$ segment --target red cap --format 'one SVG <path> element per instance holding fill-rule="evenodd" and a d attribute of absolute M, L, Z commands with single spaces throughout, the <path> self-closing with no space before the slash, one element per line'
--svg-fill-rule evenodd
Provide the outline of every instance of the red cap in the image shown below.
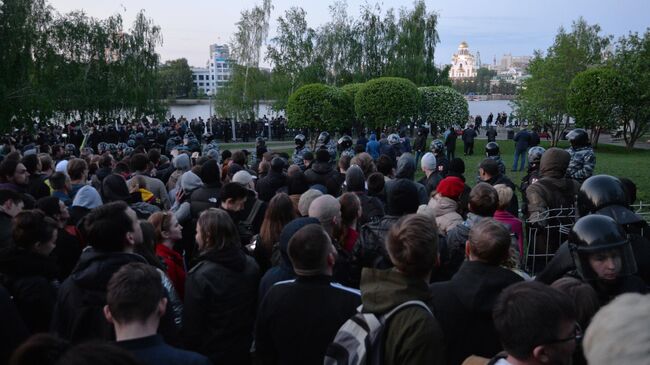
<path fill-rule="evenodd" d="M 442 196 L 457 200 L 463 192 L 465 185 L 462 179 L 458 177 L 454 176 L 449 176 L 440 181 L 440 182 L 437 186 L 436 191 L 442 195 Z"/>

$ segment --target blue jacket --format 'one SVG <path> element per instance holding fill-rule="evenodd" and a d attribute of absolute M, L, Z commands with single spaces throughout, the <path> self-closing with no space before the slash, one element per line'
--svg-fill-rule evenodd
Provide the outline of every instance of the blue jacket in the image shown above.
<path fill-rule="evenodd" d="M 516 144 L 515 147 L 517 151 L 526 151 L 529 147 L 531 139 L 531 137 L 530 133 L 526 130 L 521 130 L 515 135 L 514 140 Z"/>
<path fill-rule="evenodd" d="M 380 144 L 377 140 L 375 134 L 371 134 L 369 142 L 366 145 L 366 152 L 370 154 L 371 155 L 373 159 L 377 159 L 379 157 L 380 153 Z"/>

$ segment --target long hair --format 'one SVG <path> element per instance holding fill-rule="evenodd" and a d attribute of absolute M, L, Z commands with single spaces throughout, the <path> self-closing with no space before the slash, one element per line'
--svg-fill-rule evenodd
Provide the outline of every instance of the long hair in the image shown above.
<path fill-rule="evenodd" d="M 284 226 L 297 217 L 293 204 L 288 195 L 284 193 L 281 193 L 274 196 L 271 200 L 266 210 L 263 222 L 260 229 L 260 237 L 266 251 L 271 252 L 274 243 L 278 241 L 281 232 Z"/>
<path fill-rule="evenodd" d="M 339 236 L 339 244 L 344 245 L 347 239 L 348 233 L 348 227 L 353 223 L 355 219 L 358 219 L 358 214 L 361 207 L 361 203 L 359 197 L 354 193 L 349 192 L 345 193 L 339 197 L 339 201 L 341 205 L 341 222 Z M 358 229 L 355 226 L 354 229 Z"/>
<path fill-rule="evenodd" d="M 201 236 L 204 242 L 203 252 L 214 249 L 218 250 L 226 248 L 240 245 L 240 240 L 238 230 L 233 221 L 230 217 L 227 212 L 221 209 L 211 208 L 201 214 L 197 222 L 197 228 L 200 228 Z"/>
<path fill-rule="evenodd" d="M 172 219 L 171 218 L 172 212 L 155 212 L 148 218 L 148 222 L 152 224 L 154 228 L 155 236 L 155 242 L 156 244 L 160 243 L 164 241 L 163 232 L 167 232 L 170 230 L 171 226 Z"/>

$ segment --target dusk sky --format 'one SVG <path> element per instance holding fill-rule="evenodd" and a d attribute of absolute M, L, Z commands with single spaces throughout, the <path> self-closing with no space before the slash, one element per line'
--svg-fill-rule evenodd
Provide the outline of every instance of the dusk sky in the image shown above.
<path fill-rule="evenodd" d="M 491 63 L 494 56 L 498 59 L 505 53 L 516 55 L 531 55 L 534 49 L 547 50 L 560 26 L 570 27 L 572 21 L 582 15 L 590 24 L 597 23 L 603 28 L 602 34 L 611 34 L 617 38 L 631 31 L 643 32 L 650 24 L 650 0 L 546 0 L 542 1 L 504 0 L 483 1 L 477 0 L 439 0 L 426 2 L 427 9 L 439 12 L 439 25 L 440 43 L 436 51 L 436 64 L 450 63 L 450 59 L 461 41 L 467 41 L 472 52 L 480 51 L 482 63 Z M 50 4 L 61 13 L 82 9 L 90 16 L 102 18 L 119 12 L 124 18 L 126 28 L 130 27 L 135 14 L 141 9 L 162 28 L 164 44 L 158 49 L 163 61 L 184 57 L 193 66 L 205 66 L 209 54 L 209 45 L 213 43 L 229 43 L 241 11 L 260 3 L 262 0 L 244 0 L 234 1 L 214 0 L 210 1 L 196 0 L 104 0 L 100 1 L 76 0 L 49 0 Z M 316 28 L 329 20 L 328 6 L 334 1 L 314 1 L 274 0 L 269 41 L 275 33 L 276 19 L 292 6 L 300 6 L 306 10 L 309 26 Z M 380 2 L 382 9 L 412 7 L 412 1 L 387 0 Z M 356 18 L 361 4 L 372 1 L 348 0 L 348 13 Z"/>

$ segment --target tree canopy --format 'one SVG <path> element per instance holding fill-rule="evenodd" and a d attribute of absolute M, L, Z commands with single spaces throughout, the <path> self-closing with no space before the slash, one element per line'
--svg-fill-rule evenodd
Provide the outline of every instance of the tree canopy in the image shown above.
<path fill-rule="evenodd" d="M 302 86 L 290 96 L 287 106 L 287 110 L 288 126 L 292 128 L 309 129 L 313 131 L 327 130 L 331 131 L 345 129 L 350 127 L 353 119 L 353 109 L 352 100 L 348 94 L 339 88 L 322 84 L 315 83 Z"/>
<path fill-rule="evenodd" d="M 447 86 L 433 86 L 431 87 L 422 87 L 418 89 L 420 94 L 420 110 L 421 120 L 425 121 L 434 127 L 434 131 L 440 128 L 446 129 L 454 125 L 459 125 L 463 126 L 468 119 L 469 115 L 469 109 L 467 100 L 458 92 L 452 88 Z"/>
<path fill-rule="evenodd" d="M 395 126 L 401 123 L 409 121 L 417 117 L 419 102 L 419 97 L 418 90 L 414 83 L 409 80 L 403 78 L 387 77 L 381 77 L 367 82 L 359 89 L 355 96 L 354 105 L 357 117 L 359 121 L 369 128 L 379 128 Z"/>

